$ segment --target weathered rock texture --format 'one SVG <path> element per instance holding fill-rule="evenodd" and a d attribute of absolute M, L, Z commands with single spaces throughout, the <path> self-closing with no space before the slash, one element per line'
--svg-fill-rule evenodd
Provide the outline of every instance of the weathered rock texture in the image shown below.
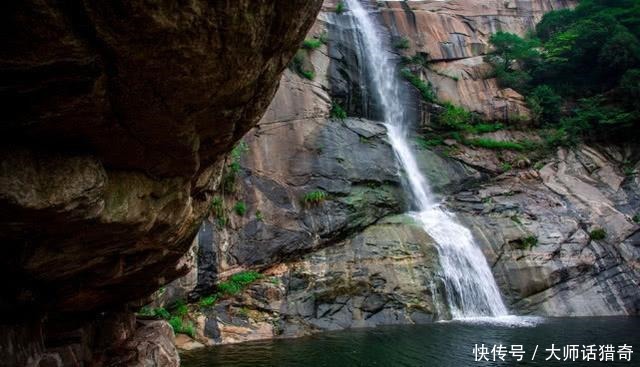
<path fill-rule="evenodd" d="M 547 11 L 575 6 L 577 2 L 572 0 L 451 0 L 447 1 L 425 0 L 406 2 L 378 2 L 382 16 L 392 35 L 398 39 L 405 38 L 409 40 L 409 49 L 402 51 L 404 55 L 411 56 L 420 54 L 430 61 L 429 67 L 422 70 L 424 77 L 434 85 L 439 98 L 456 104 L 479 113 L 488 119 L 509 120 L 526 118 L 530 115 L 522 96 L 510 89 L 501 90 L 495 79 L 489 77 L 491 70 L 483 60 L 483 56 L 489 51 L 489 38 L 494 32 L 503 31 L 524 35 L 533 28 Z"/>
<path fill-rule="evenodd" d="M 225 154 L 261 117 L 272 98 L 282 72 L 316 16 L 322 1 L 229 1 L 149 4 L 143 1 L 90 2 L 59 2 L 42 0 L 3 4 L 1 23 L 4 35 L 0 55 L 2 114 L 0 161 L 0 239 L 5 249 L 0 264 L 2 323 L 39 323 L 41 316 L 65 312 L 70 319 L 82 311 L 87 317 L 145 296 L 190 269 L 181 260 L 208 209 L 212 191 L 216 188 Z M 28 330 L 20 345 L 25 353 L 15 353 L 2 347 L 2 359 L 19 365 L 38 364 L 37 357 L 27 348 L 28 335 L 39 335 L 38 330 Z M 33 338 L 33 351 L 41 351 L 43 339 Z M 5 357 L 5 351 L 19 359 Z M 91 356 L 85 353 L 78 362 Z"/>
<path fill-rule="evenodd" d="M 193 296 L 213 294 L 216 284 L 236 272 L 251 269 L 263 271 L 264 277 L 236 296 L 224 297 L 211 307 L 192 307 L 192 319 L 198 324 L 197 342 L 182 340 L 184 348 L 272 338 L 300 336 L 319 331 L 393 324 L 422 323 L 449 316 L 438 274 L 437 251 L 432 239 L 407 216 L 397 215 L 408 210 L 401 177 L 382 124 L 364 118 L 328 119 L 331 103 L 338 101 L 354 116 L 375 116 L 376 104 L 367 90 L 361 52 L 353 45 L 354 29 L 347 13 L 339 15 L 322 12 L 308 38 L 328 32 L 328 44 L 306 54 L 317 75 L 312 82 L 289 70 L 284 74 L 280 88 L 263 120 L 244 139 L 248 149 L 240 159 L 241 169 L 233 189 L 220 193 L 226 209 L 210 216 L 199 231 L 198 285 Z M 428 178 L 434 190 L 472 231 L 490 263 L 508 306 L 513 313 L 560 316 L 638 314 L 640 276 L 638 267 L 640 232 L 632 217 L 640 212 L 640 187 L 637 175 L 624 174 L 638 169 L 638 147 L 580 147 L 551 154 L 533 169 L 533 152 L 498 151 L 471 147 L 452 141 L 437 149 L 415 149 L 422 171 Z M 476 136 L 501 141 L 540 141 L 542 137 L 523 131 L 505 130 Z M 536 19 L 542 14 L 509 10 L 518 31 L 530 26 L 527 13 Z M 305 194 L 320 190 L 328 195 L 318 203 L 304 202 Z M 598 227 L 607 231 L 605 240 L 591 240 L 588 233 Z M 500 4 L 489 2 L 474 9 L 488 12 Z M 240 215 L 232 210 L 239 201 L 248 209 Z M 444 9 L 457 3 L 425 2 Z M 477 62 L 479 58 L 465 58 L 456 62 Z M 390 9 L 407 4 L 394 2 Z M 407 103 L 419 103 L 409 95 Z M 509 173 L 503 164 L 512 163 Z M 334 2 L 326 2 L 329 11 Z"/>
<path fill-rule="evenodd" d="M 640 311 L 640 268 L 640 226 L 632 220 L 640 211 L 640 188 L 637 175 L 627 175 L 622 168 L 636 161 L 634 169 L 637 173 L 638 147 L 595 147 L 583 146 L 571 151 L 562 149 L 539 171 L 526 169 L 506 174 L 473 190 L 458 193 L 450 203 L 460 217 L 473 231 L 477 240 L 482 244 L 504 296 L 518 313 L 558 316 L 637 315 Z M 606 233 L 605 239 L 590 239 L 590 233 L 596 229 L 603 229 Z M 475 163 L 491 162 L 491 159 L 479 158 Z M 529 238 L 535 238 L 536 242 L 531 245 Z"/>

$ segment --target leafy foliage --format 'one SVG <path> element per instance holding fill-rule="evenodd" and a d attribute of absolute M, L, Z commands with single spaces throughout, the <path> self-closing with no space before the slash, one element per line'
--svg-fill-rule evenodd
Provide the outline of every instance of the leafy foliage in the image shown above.
<path fill-rule="evenodd" d="M 315 39 L 307 39 L 303 41 L 302 47 L 305 49 L 310 50 L 314 50 L 322 46 L 323 42 L 319 39 L 317 39 L 313 38 Z"/>
<path fill-rule="evenodd" d="M 334 102 L 333 101 L 330 113 L 330 117 L 342 120 L 346 118 L 347 114 L 345 110 L 338 103 Z"/>
<path fill-rule="evenodd" d="M 226 295 L 234 295 L 238 293 L 246 287 L 246 286 L 263 277 L 260 273 L 253 271 L 249 271 L 245 272 L 241 272 L 233 275 L 227 280 L 218 284 L 217 288 L 221 294 Z"/>
<path fill-rule="evenodd" d="M 340 14 L 341 14 L 346 11 L 346 7 L 343 1 L 339 1 L 335 9 L 335 13 Z"/>
<path fill-rule="evenodd" d="M 403 77 L 410 82 L 413 86 L 419 90 L 423 100 L 427 102 L 433 103 L 437 101 L 437 98 L 432 86 L 430 82 L 425 82 L 407 68 L 403 68 L 400 72 Z"/>
<path fill-rule="evenodd" d="M 490 38 L 494 52 L 486 58 L 494 67 L 494 74 L 502 86 L 513 88 L 526 96 L 535 121 L 540 124 L 557 128 L 553 143 L 570 144 L 582 138 L 594 140 L 621 140 L 633 138 L 631 132 L 639 128 L 640 92 L 640 2 L 633 0 L 582 0 L 574 10 L 566 9 L 547 13 L 536 27 L 535 33 L 531 37 L 523 38 L 513 34 L 498 32 Z"/>
<path fill-rule="evenodd" d="M 327 197 L 327 193 L 323 191 L 317 190 L 306 193 L 303 198 L 303 202 L 307 204 L 312 205 L 318 204 L 324 201 Z"/>
<path fill-rule="evenodd" d="M 590 238 L 593 240 L 600 240 L 605 239 L 607 234 L 605 230 L 600 228 L 596 228 L 590 232 Z"/>
<path fill-rule="evenodd" d="M 235 203 L 234 210 L 235 211 L 237 215 L 242 216 L 246 213 L 247 210 L 245 202 L 239 201 Z"/>
<path fill-rule="evenodd" d="M 408 38 L 404 37 L 403 37 L 394 42 L 393 46 L 397 49 L 409 49 L 410 47 L 410 42 Z"/>

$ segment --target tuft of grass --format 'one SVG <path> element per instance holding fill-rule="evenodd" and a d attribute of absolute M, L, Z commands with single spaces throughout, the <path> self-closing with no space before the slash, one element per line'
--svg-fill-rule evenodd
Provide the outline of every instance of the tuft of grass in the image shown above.
<path fill-rule="evenodd" d="M 217 300 L 218 300 L 219 296 L 218 294 L 214 294 L 203 298 L 200 300 L 199 304 L 201 308 L 208 308 L 214 305 Z"/>
<path fill-rule="evenodd" d="M 233 275 L 227 280 L 218 284 L 217 288 L 220 292 L 225 295 L 234 295 L 238 293 L 246 287 L 255 281 L 261 278 L 263 276 L 259 273 L 254 271 L 248 271 L 239 273 Z"/>
<path fill-rule="evenodd" d="M 330 113 L 330 117 L 333 118 L 343 120 L 347 117 L 347 114 L 345 110 L 336 102 L 332 102 L 332 107 Z"/>
<path fill-rule="evenodd" d="M 524 238 L 523 241 L 523 245 L 529 249 L 530 250 L 537 245 L 538 241 L 537 237 L 531 235 L 529 236 Z"/>
<path fill-rule="evenodd" d="M 305 64 L 310 64 L 306 60 L 308 56 L 306 51 L 300 48 L 292 60 L 291 68 L 297 73 L 301 76 L 312 81 L 315 77 L 315 73 L 313 70 L 309 70 L 305 68 Z"/>
<path fill-rule="evenodd" d="M 640 223 L 640 213 L 638 213 L 634 215 L 632 219 L 634 223 Z"/>
<path fill-rule="evenodd" d="M 394 48 L 399 49 L 406 49 L 410 48 L 410 42 L 408 38 L 404 37 L 403 37 L 393 43 Z"/>
<path fill-rule="evenodd" d="M 175 334 L 179 333 L 188 335 L 193 338 L 195 337 L 195 328 L 192 322 L 185 323 L 182 317 L 177 316 L 173 316 L 168 322 L 173 329 Z"/>
<path fill-rule="evenodd" d="M 443 139 L 438 137 L 429 139 L 421 138 L 420 137 L 415 139 L 419 149 L 429 149 L 438 146 L 445 144 Z"/>
<path fill-rule="evenodd" d="M 335 9 L 335 13 L 340 14 L 341 14 L 347 10 L 345 5 L 343 1 L 339 1 Z"/>
<path fill-rule="evenodd" d="M 512 169 L 512 165 L 511 164 L 507 162 L 503 162 L 501 165 L 501 168 L 503 172 L 507 172 L 511 170 Z"/>
<path fill-rule="evenodd" d="M 601 228 L 596 228 L 590 232 L 590 238 L 593 240 L 602 240 L 606 238 L 607 234 L 605 230 Z"/>
<path fill-rule="evenodd" d="M 245 202 L 239 201 L 235 204 L 234 209 L 235 213 L 240 216 L 243 216 L 246 212 L 247 210 Z"/>
<path fill-rule="evenodd" d="M 255 216 L 256 220 L 261 221 L 263 220 L 263 215 L 260 210 L 258 210 L 255 212 Z"/>
<path fill-rule="evenodd" d="M 500 123 L 477 123 L 479 124 L 465 126 L 464 130 L 471 133 L 478 134 L 488 133 L 498 131 L 503 129 L 504 125 Z"/>
<path fill-rule="evenodd" d="M 219 226 L 225 226 L 227 222 L 227 217 L 224 206 L 222 198 L 218 196 L 217 196 L 212 199 L 211 205 L 211 209 L 212 214 L 216 217 Z"/>
<path fill-rule="evenodd" d="M 319 39 L 305 39 L 302 44 L 302 48 L 309 50 L 314 50 L 322 46 L 323 42 Z"/>
<path fill-rule="evenodd" d="M 432 86 L 429 82 L 425 82 L 407 68 L 403 68 L 400 72 L 402 76 L 412 84 L 415 88 L 419 90 L 421 95 L 423 99 L 427 102 L 435 103 L 438 100 Z"/>
<path fill-rule="evenodd" d="M 327 193 L 323 191 L 317 190 L 306 193 L 303 198 L 303 202 L 307 204 L 312 205 L 318 204 L 324 201 L 327 197 Z"/>

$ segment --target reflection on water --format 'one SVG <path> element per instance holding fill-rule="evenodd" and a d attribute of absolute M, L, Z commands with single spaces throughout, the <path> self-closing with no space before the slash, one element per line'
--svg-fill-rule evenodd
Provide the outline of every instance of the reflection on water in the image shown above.
<path fill-rule="evenodd" d="M 476 319 L 471 322 L 444 322 L 421 326 L 386 327 L 326 333 L 298 339 L 276 340 L 215 347 L 182 354 L 183 367 L 242 366 L 331 366 L 427 366 L 450 367 L 485 366 L 640 366 L 640 330 L 640 318 L 611 317 L 607 318 L 565 318 L 549 319 L 527 318 L 528 322 L 502 320 L 498 323 L 493 323 L 488 319 Z M 557 347 L 574 344 L 581 345 L 632 345 L 634 351 L 629 362 L 615 362 L 584 362 L 544 361 L 549 354 L 545 350 L 553 344 Z M 508 347 L 512 345 L 523 345 L 526 353 L 523 362 L 516 362 L 507 355 L 506 362 L 474 362 L 473 345 L 483 343 L 489 347 L 500 344 Z M 531 356 L 536 345 L 540 347 L 535 360 L 531 361 Z"/>

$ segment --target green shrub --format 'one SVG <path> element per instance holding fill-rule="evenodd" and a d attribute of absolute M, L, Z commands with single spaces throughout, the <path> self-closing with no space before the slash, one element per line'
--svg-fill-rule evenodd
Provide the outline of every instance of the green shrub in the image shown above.
<path fill-rule="evenodd" d="M 179 299 L 172 305 L 171 310 L 172 310 L 171 314 L 176 316 L 183 317 L 187 315 L 188 313 L 188 308 L 184 300 Z"/>
<path fill-rule="evenodd" d="M 346 7 L 343 1 L 339 1 L 335 9 L 335 13 L 340 14 L 341 14 L 346 11 Z"/>
<path fill-rule="evenodd" d="M 326 192 L 318 190 L 317 190 L 306 193 L 303 198 L 304 203 L 312 205 L 314 204 L 318 204 L 324 201 L 327 197 L 327 196 Z"/>
<path fill-rule="evenodd" d="M 531 92 L 527 99 L 527 102 L 532 112 L 533 120 L 537 123 L 556 123 L 560 118 L 561 107 L 562 99 L 552 88 L 547 85 L 539 85 Z"/>
<path fill-rule="evenodd" d="M 340 106 L 341 105 L 333 101 L 332 106 L 330 113 L 331 118 L 339 119 L 342 120 L 346 118 L 347 114 L 345 110 Z"/>
<path fill-rule="evenodd" d="M 435 103 L 437 100 L 436 94 L 433 90 L 431 83 L 422 81 L 419 77 L 412 73 L 409 69 L 404 68 L 400 71 L 402 76 L 412 84 L 415 88 L 419 90 L 423 100 L 427 102 Z"/>
<path fill-rule="evenodd" d="M 214 294 L 203 298 L 200 300 L 199 304 L 201 308 L 207 308 L 213 306 L 216 302 L 218 300 L 219 296 L 218 294 Z"/>
<path fill-rule="evenodd" d="M 461 107 L 452 104 L 447 102 L 443 104 L 444 109 L 445 108 L 443 112 L 438 115 L 438 123 L 440 126 L 456 130 L 462 129 L 466 126 L 471 123 L 472 119 L 472 114 Z"/>
<path fill-rule="evenodd" d="M 523 239 L 523 245 L 527 247 L 528 249 L 532 249 L 533 247 L 537 245 L 538 241 L 537 237 L 531 235 Z"/>
<path fill-rule="evenodd" d="M 293 70 L 301 76 L 312 81 L 315 77 L 315 71 L 307 69 L 305 65 L 312 66 L 307 59 L 307 55 L 306 51 L 301 49 L 297 52 L 292 60 L 292 65 Z"/>
<path fill-rule="evenodd" d="M 501 165 L 501 168 L 503 172 L 507 172 L 511 170 L 512 169 L 512 165 L 511 164 L 507 162 L 503 162 Z"/>
<path fill-rule="evenodd" d="M 640 213 L 637 213 L 637 214 L 633 216 L 632 220 L 636 223 L 640 223 Z"/>
<path fill-rule="evenodd" d="M 397 49 L 406 49 L 410 48 L 410 40 L 405 37 L 403 37 L 401 38 L 395 42 L 394 42 L 393 46 Z"/>
<path fill-rule="evenodd" d="M 605 230 L 600 228 L 596 228 L 590 232 L 590 238 L 593 240 L 603 240 L 605 237 L 606 239 L 607 234 Z"/>
<path fill-rule="evenodd" d="M 217 289 L 224 295 L 234 295 L 238 293 L 242 290 L 247 286 L 262 277 L 260 273 L 253 271 L 248 271 L 246 272 L 242 272 L 232 275 L 228 280 L 221 282 L 217 285 Z"/>
<path fill-rule="evenodd" d="M 255 216 L 256 220 L 261 221 L 263 220 L 263 215 L 260 210 L 258 210 L 255 212 Z"/>
<path fill-rule="evenodd" d="M 309 50 L 314 50 L 322 46 L 323 42 L 321 40 L 317 39 L 306 39 L 303 41 L 302 48 Z"/>
<path fill-rule="evenodd" d="M 234 209 L 235 213 L 240 216 L 244 216 L 244 215 L 246 212 L 247 208 L 245 203 L 241 201 L 240 201 L 235 204 Z"/>
<path fill-rule="evenodd" d="M 220 226 L 225 226 L 227 222 L 227 216 L 224 207 L 223 200 L 218 196 L 217 196 L 212 199 L 211 207 L 211 211 Z"/>
<path fill-rule="evenodd" d="M 171 326 L 176 334 L 179 333 L 188 335 L 193 338 L 195 337 L 195 328 L 193 323 L 189 322 L 185 324 L 182 318 L 178 316 L 173 316 L 169 321 L 170 326 Z"/>

